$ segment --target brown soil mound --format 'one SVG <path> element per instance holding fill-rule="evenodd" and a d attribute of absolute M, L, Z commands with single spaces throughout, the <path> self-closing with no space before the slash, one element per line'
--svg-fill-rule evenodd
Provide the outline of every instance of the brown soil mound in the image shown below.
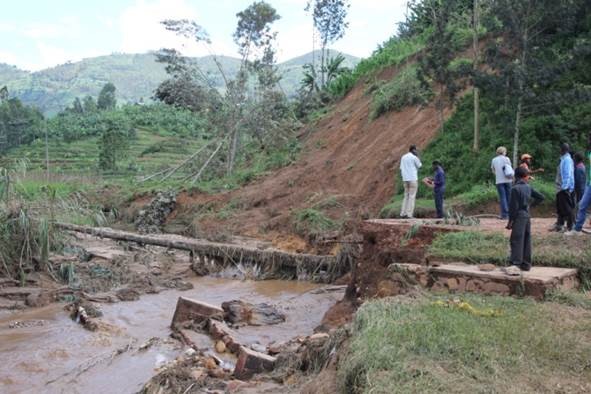
<path fill-rule="evenodd" d="M 337 198 L 338 206 L 327 210 L 328 215 L 336 219 L 346 220 L 369 215 L 375 216 L 392 195 L 400 157 L 406 152 L 410 144 L 416 144 L 421 150 L 431 141 L 438 129 L 437 111 L 432 105 L 425 107 L 408 107 L 399 112 L 390 112 L 375 120 L 369 120 L 371 95 L 365 93 L 365 83 L 360 83 L 324 118 L 303 130 L 304 151 L 297 163 L 281 169 L 238 190 L 216 195 L 181 193 L 177 199 L 177 213 L 174 220 L 181 220 L 195 235 L 212 234 L 222 228 L 229 233 L 253 236 L 269 239 L 269 233 L 293 233 L 292 216 L 294 210 L 309 207 L 327 197 Z M 229 218 L 221 219 L 215 215 L 203 215 L 198 212 L 206 207 L 215 211 L 227 204 L 231 200 L 240 202 L 241 209 L 235 211 Z M 383 79 L 392 78 L 398 71 L 395 67 L 382 71 L 379 77 Z M 194 218 L 194 223 L 187 223 L 189 218 Z"/>

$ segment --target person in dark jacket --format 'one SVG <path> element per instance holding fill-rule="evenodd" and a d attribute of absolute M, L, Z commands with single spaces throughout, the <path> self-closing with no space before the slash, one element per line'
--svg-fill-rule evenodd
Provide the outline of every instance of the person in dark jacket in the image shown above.
<path fill-rule="evenodd" d="M 533 189 L 528 183 L 528 178 L 529 174 L 527 169 L 520 167 L 515 170 L 516 183 L 511 190 L 509 205 L 509 220 L 506 228 L 512 230 L 510 240 L 511 252 L 510 261 L 512 265 L 523 271 L 529 271 L 531 268 L 532 257 L 531 236 L 531 224 L 529 212 L 530 200 L 534 199 L 532 206 L 538 205 L 544 200 L 544 196 Z"/>
<path fill-rule="evenodd" d="M 434 172 L 434 176 L 431 178 L 425 178 L 423 182 L 429 187 L 433 188 L 434 194 L 434 200 L 437 214 L 437 218 L 445 218 L 444 209 L 444 198 L 446 181 L 444 169 L 439 161 L 433 161 L 432 168 Z"/>
<path fill-rule="evenodd" d="M 587 181 L 585 164 L 584 163 L 584 156 L 580 153 L 575 153 L 574 157 L 574 161 L 575 167 L 574 173 L 575 181 L 574 179 L 575 188 L 574 190 L 576 203 L 578 204 L 582 198 L 584 193 Z"/>

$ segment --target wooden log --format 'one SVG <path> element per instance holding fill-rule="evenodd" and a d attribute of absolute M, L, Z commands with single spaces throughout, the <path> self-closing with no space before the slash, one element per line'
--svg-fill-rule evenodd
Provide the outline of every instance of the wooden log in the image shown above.
<path fill-rule="evenodd" d="M 275 249 L 260 249 L 255 246 L 240 245 L 214 242 L 201 239 L 197 239 L 170 234 L 141 234 L 116 230 L 110 228 L 81 226 L 67 223 L 55 223 L 55 226 L 64 230 L 78 232 L 100 237 L 136 243 L 146 245 L 152 245 L 181 250 L 186 250 L 195 254 L 211 258 L 227 260 L 235 264 L 239 262 L 233 256 L 239 256 L 243 263 L 263 264 L 269 266 L 274 266 L 303 269 L 309 272 L 317 272 L 321 269 L 328 269 L 335 261 L 334 256 L 324 255 L 298 254 L 290 253 Z"/>

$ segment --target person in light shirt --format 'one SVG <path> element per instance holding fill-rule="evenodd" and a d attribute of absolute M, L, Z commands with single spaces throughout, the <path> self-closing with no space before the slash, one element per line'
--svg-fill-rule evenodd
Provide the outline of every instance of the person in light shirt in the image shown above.
<path fill-rule="evenodd" d="M 418 156 L 418 152 L 415 145 L 411 145 L 409 148 L 409 152 L 402 156 L 400 163 L 400 168 L 404 189 L 404 197 L 401 209 L 400 218 L 413 218 L 415 205 L 416 195 L 418 188 L 418 170 L 423 166 Z"/>

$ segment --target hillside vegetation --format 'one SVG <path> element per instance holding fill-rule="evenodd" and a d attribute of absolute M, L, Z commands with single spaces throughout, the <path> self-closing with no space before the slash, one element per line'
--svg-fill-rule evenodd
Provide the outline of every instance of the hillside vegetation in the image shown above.
<path fill-rule="evenodd" d="M 157 62 L 154 53 L 144 54 L 115 54 L 90 58 L 77 62 L 68 63 L 47 69 L 31 73 L 6 64 L 0 64 L 0 87 L 7 86 L 11 95 L 20 98 L 24 103 L 35 106 L 47 114 L 53 115 L 67 107 L 76 97 L 97 96 L 103 85 L 109 81 L 117 87 L 120 102 L 132 103 L 150 100 L 157 86 L 166 79 L 165 65 Z M 293 96 L 299 87 L 303 74 L 303 65 L 319 55 L 317 51 L 278 64 L 279 73 L 282 77 L 281 86 L 289 96 Z M 223 88 L 223 79 L 212 56 L 191 59 L 202 68 L 216 87 Z M 217 59 L 229 77 L 234 78 L 240 66 L 240 59 L 220 55 Z M 345 58 L 344 66 L 353 67 L 360 60 L 354 56 L 343 54 Z M 329 56 L 336 56 L 339 52 L 331 51 Z"/>

